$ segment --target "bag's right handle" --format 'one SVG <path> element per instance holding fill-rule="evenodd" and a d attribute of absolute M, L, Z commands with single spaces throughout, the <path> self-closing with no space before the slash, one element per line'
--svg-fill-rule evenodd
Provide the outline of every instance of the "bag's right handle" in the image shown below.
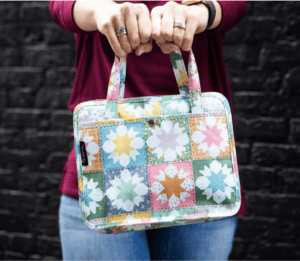
<path fill-rule="evenodd" d="M 200 95 L 201 95 L 201 88 L 198 70 L 194 55 L 191 49 L 189 53 L 188 72 L 188 80 L 185 65 L 180 50 L 178 50 L 171 53 L 170 52 L 170 57 L 173 69 L 179 89 L 180 93 L 183 93 L 187 91 L 187 86 L 189 92 L 193 91 L 198 90 Z"/>

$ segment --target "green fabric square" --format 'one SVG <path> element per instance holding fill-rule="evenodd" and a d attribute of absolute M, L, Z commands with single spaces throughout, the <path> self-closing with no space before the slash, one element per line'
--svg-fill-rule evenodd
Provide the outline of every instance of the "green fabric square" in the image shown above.
<path fill-rule="evenodd" d="M 90 220 L 100 218 L 105 218 L 106 216 L 105 192 L 104 188 L 104 184 L 103 171 L 97 171 L 99 172 L 85 173 L 83 178 L 84 182 L 83 199 L 84 199 L 83 210 L 87 218 L 87 220 Z"/>
<path fill-rule="evenodd" d="M 188 215 L 192 215 L 196 214 L 196 208 L 194 207 L 189 207 L 185 208 L 182 208 L 176 209 L 179 213 L 181 216 Z"/>
<path fill-rule="evenodd" d="M 197 160 L 193 160 L 193 167 L 195 183 L 196 195 L 196 206 L 205 205 L 236 204 L 236 180 L 233 173 L 232 167 L 232 163 L 231 158 L 222 158 L 220 159 L 213 159 Z"/>
<path fill-rule="evenodd" d="M 105 120 L 109 120 L 111 119 L 118 118 L 118 101 L 106 101 L 105 116 Z"/>
<path fill-rule="evenodd" d="M 146 142 L 146 151 L 148 162 L 151 165 L 169 162 L 175 162 L 186 161 L 191 160 L 192 156 L 191 148 L 190 143 L 190 138 L 188 121 L 188 117 L 183 115 L 178 116 L 162 117 L 158 116 L 154 117 L 148 117 L 143 119 L 145 136 Z"/>
<path fill-rule="evenodd" d="M 157 218 L 161 221 L 165 220 L 162 218 L 164 217 L 174 217 L 174 220 L 186 219 L 185 218 L 181 216 L 189 215 L 193 215 L 196 214 L 196 208 L 194 207 L 189 207 L 185 208 L 169 209 L 160 210 L 151 212 L 151 218 Z"/>
<path fill-rule="evenodd" d="M 171 209 L 167 209 L 165 210 L 151 211 L 151 218 L 156 218 L 161 219 L 163 217 L 168 217 L 173 210 Z"/>
<path fill-rule="evenodd" d="M 205 112 L 205 108 L 204 101 L 202 94 L 200 90 L 190 91 L 190 101 L 191 109 L 192 113 L 203 113 Z"/>
<path fill-rule="evenodd" d="M 165 115 L 174 115 L 190 113 L 191 111 L 189 100 L 188 98 L 173 98 L 173 99 L 165 101 L 162 102 L 162 114 Z"/>

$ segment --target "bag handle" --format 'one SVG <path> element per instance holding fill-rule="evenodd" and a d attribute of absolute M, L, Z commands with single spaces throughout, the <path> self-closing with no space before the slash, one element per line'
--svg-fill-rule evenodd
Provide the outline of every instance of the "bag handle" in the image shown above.
<path fill-rule="evenodd" d="M 179 89 L 180 95 L 184 96 L 188 96 L 192 97 L 191 92 L 194 91 L 198 91 L 199 94 L 202 95 L 200 81 L 197 67 L 194 55 L 191 49 L 189 53 L 188 72 L 188 77 L 186 70 L 184 62 L 180 50 L 170 53 L 170 57 L 172 66 Z M 107 96 L 107 100 L 105 114 L 105 119 L 118 118 L 118 100 L 124 98 L 125 87 L 126 71 L 126 58 L 120 58 L 115 55 L 114 63 L 112 67 L 111 74 L 109 81 Z"/>

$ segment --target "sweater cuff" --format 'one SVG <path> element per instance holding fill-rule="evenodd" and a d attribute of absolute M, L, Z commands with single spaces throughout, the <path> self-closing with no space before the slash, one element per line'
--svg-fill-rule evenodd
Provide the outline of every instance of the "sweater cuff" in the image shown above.
<path fill-rule="evenodd" d="M 75 33 L 79 34 L 88 33 L 92 33 L 96 31 L 85 31 L 78 27 L 75 22 L 74 19 L 73 15 L 73 11 L 74 5 L 76 1 L 74 0 L 70 1 L 63 1 L 68 5 L 69 11 L 69 18 L 70 30 L 71 30 Z"/>
<path fill-rule="evenodd" d="M 231 0 L 233 1 L 227 1 L 219 0 L 218 3 L 219 3 L 221 7 L 222 17 L 220 24 L 215 28 L 211 30 L 207 30 L 207 32 L 224 32 L 230 29 L 235 25 L 245 16 L 247 8 L 247 2 L 245 1 L 237 1 Z"/>
<path fill-rule="evenodd" d="M 229 2 L 220 0 L 220 1 L 217 2 L 221 5 L 222 18 L 219 25 L 214 29 L 217 31 L 224 31 L 228 30 L 229 28 L 227 29 L 228 25 L 232 21 L 229 21 L 233 19 L 234 13 L 232 13 L 230 8 L 229 7 L 231 3 L 228 4 L 228 3 Z"/>
<path fill-rule="evenodd" d="M 73 33 L 79 34 L 83 34 L 92 33 L 96 31 L 85 31 L 78 27 L 74 21 L 73 12 L 74 5 L 76 1 L 74 0 L 70 0 L 72 1 L 63 1 L 59 4 L 62 4 L 62 8 L 60 9 L 61 13 L 60 12 L 61 22 L 61 26 L 66 30 Z"/>
<path fill-rule="evenodd" d="M 226 19 L 227 21 L 226 11 L 224 12 L 223 8 L 227 9 L 226 5 L 227 4 L 221 1 L 223 0 L 219 0 L 218 3 L 219 3 L 221 7 L 222 17 L 220 24 L 215 28 L 210 30 L 206 30 L 203 32 L 208 33 L 213 33 L 221 31 L 225 30 L 224 29 L 224 23 L 226 26 L 227 22 Z M 195 2 L 192 0 L 182 0 L 181 3 L 182 4 L 186 3 Z M 227 2 L 226 0 L 225 2 Z M 224 14 L 225 12 L 225 16 Z"/>

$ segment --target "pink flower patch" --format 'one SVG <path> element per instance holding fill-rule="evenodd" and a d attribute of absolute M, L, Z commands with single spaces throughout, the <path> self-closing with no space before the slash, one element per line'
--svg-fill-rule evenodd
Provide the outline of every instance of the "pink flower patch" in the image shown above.
<path fill-rule="evenodd" d="M 194 183 L 192 163 L 190 160 L 186 162 L 175 162 L 156 165 L 148 166 L 150 190 L 151 210 L 171 209 L 178 208 L 195 206 L 195 188 Z"/>

